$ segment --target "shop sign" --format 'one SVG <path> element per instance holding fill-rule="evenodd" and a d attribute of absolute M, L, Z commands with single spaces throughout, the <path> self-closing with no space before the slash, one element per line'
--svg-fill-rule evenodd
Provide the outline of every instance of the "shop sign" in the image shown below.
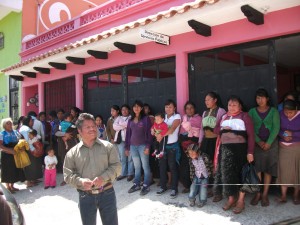
<path fill-rule="evenodd" d="M 1 96 L 0 99 L 0 113 L 5 113 L 6 109 L 6 104 L 5 104 L 7 101 L 7 96 L 5 95 L 6 96 Z"/>
<path fill-rule="evenodd" d="M 146 30 L 144 29 L 140 29 L 140 37 L 146 39 L 157 42 L 158 43 L 166 45 L 170 45 L 170 37 L 166 35 L 158 33 L 151 31 Z"/>
<path fill-rule="evenodd" d="M 4 48 L 4 35 L 1 31 L 0 34 L 0 49 Z"/>

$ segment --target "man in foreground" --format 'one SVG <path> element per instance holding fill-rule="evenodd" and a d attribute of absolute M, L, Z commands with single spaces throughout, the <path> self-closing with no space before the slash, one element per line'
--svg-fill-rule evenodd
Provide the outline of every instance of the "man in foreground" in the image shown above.
<path fill-rule="evenodd" d="M 121 170 L 121 165 L 116 147 L 112 144 L 106 141 L 101 140 L 97 138 L 97 129 L 94 117 L 90 114 L 86 113 L 81 113 L 76 123 L 77 128 L 82 140 L 67 153 L 63 166 L 64 180 L 76 188 L 79 193 L 79 208 L 83 225 L 96 225 L 96 217 L 97 209 L 99 209 L 100 215 L 103 225 L 118 225 L 118 220 L 116 202 L 116 198 L 112 183 L 120 174 Z"/>

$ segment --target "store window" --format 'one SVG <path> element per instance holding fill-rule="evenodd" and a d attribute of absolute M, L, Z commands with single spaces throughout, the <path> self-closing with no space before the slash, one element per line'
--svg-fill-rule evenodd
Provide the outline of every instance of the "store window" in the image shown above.
<path fill-rule="evenodd" d="M 87 83 L 88 90 L 89 89 L 93 89 L 98 88 L 98 76 L 96 75 L 89 77 Z"/>
<path fill-rule="evenodd" d="M 117 69 L 115 70 L 109 70 L 109 72 L 105 71 L 102 72 L 104 73 L 96 73 L 91 76 L 90 75 L 87 79 L 87 89 L 89 90 L 106 87 L 118 86 L 122 85 L 122 73 L 121 69 Z"/>
<path fill-rule="evenodd" d="M 161 62 L 158 64 L 159 78 L 160 79 L 168 78 L 173 77 L 177 76 L 176 75 L 175 61 L 169 61 L 165 62 Z"/>
<path fill-rule="evenodd" d="M 216 71 L 222 71 L 236 69 L 240 68 L 241 60 L 240 52 L 238 51 L 223 51 L 225 52 L 221 52 L 217 53 L 216 62 Z"/>
<path fill-rule="evenodd" d="M 16 80 L 12 78 L 9 78 L 9 86 L 10 106 L 10 115 L 14 123 L 17 123 L 19 116 L 19 82 Z"/>
<path fill-rule="evenodd" d="M 113 86 L 121 86 L 122 84 L 122 71 L 120 70 L 114 70 L 116 71 L 112 71 L 110 74 L 110 84 L 111 88 Z"/>
<path fill-rule="evenodd" d="M 245 48 L 243 50 L 242 49 L 244 66 L 247 66 L 245 67 L 260 65 L 269 64 L 269 50 L 268 45 L 263 45 L 265 46 L 259 46 L 255 47 Z"/>
<path fill-rule="evenodd" d="M 115 104 L 120 105 L 125 104 L 125 103 L 130 105 L 137 99 L 147 103 L 152 107 L 154 111 L 162 111 L 165 99 L 176 99 L 176 82 L 175 57 L 170 57 L 168 58 L 158 59 L 144 62 L 140 62 L 133 64 L 97 71 L 84 75 L 83 79 L 84 95 L 84 110 L 95 115 L 100 114 L 104 116 L 104 118 L 109 118 L 110 114 L 110 107 Z"/>
<path fill-rule="evenodd" d="M 121 86 L 124 80 L 122 77 L 123 74 L 127 76 L 127 80 L 128 84 L 135 83 L 144 82 L 174 77 L 176 76 L 175 57 L 171 57 L 169 58 L 161 59 L 134 64 L 121 67 L 115 68 L 94 72 L 85 76 L 85 87 L 89 90 L 99 88 L 117 86 Z"/>
<path fill-rule="evenodd" d="M 134 66 L 127 69 L 127 75 L 128 83 L 137 83 L 142 81 L 141 74 L 141 70 L 140 66 Z"/>
<path fill-rule="evenodd" d="M 143 63 L 140 68 L 141 68 L 141 70 L 143 81 L 147 81 L 154 80 L 158 79 L 159 75 L 159 71 L 158 64 L 157 64 L 153 62 L 149 63 Z"/>
<path fill-rule="evenodd" d="M 195 62 L 193 70 L 197 71 L 197 74 L 205 72 L 209 72 L 214 71 L 215 59 L 215 55 L 213 54 L 208 54 L 203 56 L 197 57 L 195 58 Z"/>

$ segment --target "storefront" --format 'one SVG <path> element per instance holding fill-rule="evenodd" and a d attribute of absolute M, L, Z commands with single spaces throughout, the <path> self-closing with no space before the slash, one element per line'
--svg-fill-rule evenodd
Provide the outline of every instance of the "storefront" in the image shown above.
<path fill-rule="evenodd" d="M 110 106 L 114 104 L 130 104 L 137 98 L 153 106 L 155 112 L 162 111 L 165 100 L 172 98 L 177 101 L 179 112 L 183 112 L 183 106 L 187 100 L 194 100 L 201 112 L 204 107 L 204 96 L 207 91 L 214 90 L 220 93 L 224 103 L 229 94 L 238 94 L 249 108 L 254 105 L 254 91 L 259 87 L 265 87 L 270 93 L 275 104 L 285 92 L 298 87 L 300 69 L 299 65 L 300 51 L 300 4 L 298 0 L 279 1 L 281 0 L 247 1 L 198 0 L 186 3 L 182 0 L 174 1 L 167 0 L 159 1 L 119 1 L 121 0 L 100 5 L 61 25 L 23 42 L 22 62 L 2 70 L 8 75 L 17 75 L 22 80 L 22 101 L 26 103 L 31 96 L 38 92 L 38 107 L 36 111 L 51 110 L 61 108 L 69 109 L 73 104 L 85 111 L 95 114 L 102 114 L 106 119 L 109 115 Z M 140 36 L 144 30 L 168 37 L 170 42 L 162 44 Z M 50 38 L 58 28 L 72 29 L 56 38 Z M 22 113 L 24 114 L 33 109 L 32 104 L 22 104 Z M 117 5 L 121 10 L 109 14 Z M 52 39 L 44 41 L 45 37 Z"/>
<path fill-rule="evenodd" d="M 300 54 L 294 52 L 300 48 L 300 34 L 288 36 L 272 38 L 267 40 L 258 41 L 201 52 L 189 54 L 189 63 L 190 67 L 189 76 L 189 94 L 191 100 L 198 103 L 201 111 L 205 107 L 203 99 L 208 91 L 213 90 L 218 92 L 222 98 L 224 105 L 228 97 L 233 94 L 240 96 L 244 103 L 247 111 L 256 104 L 254 96 L 255 91 L 259 88 L 265 88 L 270 95 L 272 104 L 277 105 L 283 95 L 290 90 L 300 90 L 298 81 L 300 76 L 299 66 L 299 60 L 292 59 Z"/>
<path fill-rule="evenodd" d="M 131 104 L 137 99 L 149 104 L 154 112 L 163 112 L 163 104 L 168 99 L 176 99 L 175 58 L 171 56 L 171 58 L 160 59 L 136 64 L 128 65 L 107 70 L 99 71 L 84 76 L 84 108 L 85 110 L 94 114 L 100 114 L 107 118 L 110 112 L 110 107 L 115 104 L 120 106 L 125 103 Z"/>

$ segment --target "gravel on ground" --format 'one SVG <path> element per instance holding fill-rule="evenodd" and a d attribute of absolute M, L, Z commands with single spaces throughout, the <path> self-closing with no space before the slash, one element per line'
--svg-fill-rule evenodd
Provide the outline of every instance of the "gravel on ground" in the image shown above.
<path fill-rule="evenodd" d="M 171 199 L 169 195 L 170 191 L 160 196 L 156 196 L 156 192 L 158 188 L 156 184 L 151 186 L 151 191 L 146 195 L 141 197 L 138 192 L 130 194 L 126 193 L 132 184 L 125 179 L 114 183 L 117 198 L 118 216 L 120 225 L 188 225 L 215 224 L 230 225 L 234 224 L 253 225 L 251 224 L 265 225 L 296 217 L 300 215 L 300 205 L 295 206 L 290 198 L 286 204 L 280 204 L 275 202 L 275 195 L 270 196 L 270 207 L 254 206 L 250 206 L 251 195 L 247 195 L 245 209 L 241 214 L 236 215 L 231 211 L 223 211 L 221 206 L 225 203 L 225 199 L 217 203 L 213 203 L 211 197 L 203 208 L 189 207 L 188 194 L 180 193 L 177 198 Z M 56 188 L 44 190 L 42 182 L 36 187 L 26 188 L 25 184 L 16 184 L 16 186 L 22 190 L 14 194 L 17 201 L 20 205 L 25 217 L 26 225 L 81 225 L 80 214 L 78 208 L 78 195 L 77 190 L 68 185 L 58 186 L 62 179 L 62 174 L 58 174 L 57 181 L 58 185 Z M 102 224 L 98 214 L 97 224 Z M 184 189 L 180 185 L 180 190 Z"/>

